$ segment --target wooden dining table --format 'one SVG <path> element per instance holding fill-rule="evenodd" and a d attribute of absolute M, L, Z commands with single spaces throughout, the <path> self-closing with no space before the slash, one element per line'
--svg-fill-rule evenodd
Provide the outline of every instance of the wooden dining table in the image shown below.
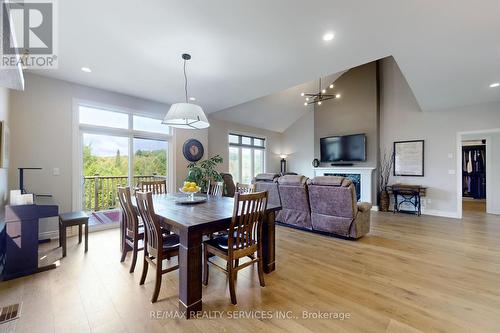
<path fill-rule="evenodd" d="M 153 195 L 153 201 L 155 213 L 161 224 L 166 228 L 179 235 L 180 240 L 179 255 L 179 310 L 184 313 L 187 320 L 202 309 L 202 244 L 203 236 L 219 231 L 225 230 L 229 227 L 233 213 L 234 198 L 207 196 L 207 202 L 195 204 L 180 204 L 175 201 L 187 195 L 179 193 L 174 194 L 163 194 Z M 262 239 L 264 272 L 269 273 L 275 270 L 275 215 L 282 207 L 268 204 L 263 222 L 263 233 Z M 122 233 L 121 237 L 125 237 L 123 224 L 121 227 Z M 132 200 L 135 207 L 135 200 Z"/>

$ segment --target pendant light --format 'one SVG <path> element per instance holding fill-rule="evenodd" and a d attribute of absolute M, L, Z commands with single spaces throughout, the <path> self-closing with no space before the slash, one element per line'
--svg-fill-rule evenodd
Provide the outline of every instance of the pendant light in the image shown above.
<path fill-rule="evenodd" d="M 176 128 L 187 129 L 200 129 L 207 128 L 210 126 L 207 118 L 202 108 L 198 105 L 188 102 L 188 85 L 186 71 L 186 62 L 191 59 L 191 55 L 187 54 L 182 54 L 182 58 L 184 61 L 184 68 L 183 66 L 185 82 L 184 88 L 185 92 L 185 102 L 172 104 L 162 123 Z"/>

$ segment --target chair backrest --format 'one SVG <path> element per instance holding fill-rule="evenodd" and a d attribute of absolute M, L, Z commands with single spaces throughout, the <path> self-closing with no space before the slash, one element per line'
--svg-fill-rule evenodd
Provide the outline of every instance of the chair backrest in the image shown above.
<path fill-rule="evenodd" d="M 236 183 L 236 192 L 240 193 L 241 194 L 247 193 L 251 193 L 255 192 L 255 184 L 246 184 Z"/>
<path fill-rule="evenodd" d="M 222 197 L 223 192 L 224 184 L 223 182 L 217 182 L 209 181 L 208 184 L 207 194 L 210 195 L 218 197 Z"/>
<path fill-rule="evenodd" d="M 223 180 L 224 184 L 224 191 L 223 196 L 230 197 L 234 197 L 235 189 L 235 183 L 234 183 L 232 175 L 228 173 L 221 173 L 221 176 Z"/>
<path fill-rule="evenodd" d="M 333 216 L 350 219 L 355 218 L 358 210 L 356 193 L 354 185 L 351 180 L 343 177 L 329 176 L 320 176 L 313 179 L 309 179 L 307 183 L 308 187 L 311 210 L 313 214 L 319 214 L 329 216 Z"/>
<path fill-rule="evenodd" d="M 158 253 L 162 251 L 163 242 L 162 241 L 162 230 L 154 211 L 152 196 L 152 192 L 145 192 L 139 191 L 135 193 L 136 197 L 137 205 L 140 214 L 144 223 L 145 235 L 145 240 L 147 248 L 147 252 L 155 257 L 158 257 Z"/>
<path fill-rule="evenodd" d="M 135 236 L 138 232 L 139 223 L 138 222 L 138 217 L 136 212 L 132 204 L 131 199 L 131 192 L 130 187 L 118 187 L 118 196 L 120 205 L 123 213 L 122 216 L 124 220 L 124 225 L 126 229 L 126 234 L 129 238 Z"/>
<path fill-rule="evenodd" d="M 267 206 L 268 192 L 259 192 L 244 194 L 242 194 L 235 192 L 233 215 L 229 228 L 228 247 L 228 251 L 236 251 L 255 250 L 262 237 L 262 223 Z"/>
<path fill-rule="evenodd" d="M 166 180 L 154 180 L 152 181 L 141 181 L 139 184 L 139 188 L 144 192 L 152 192 L 152 194 L 163 194 L 167 193 L 167 187 Z"/>

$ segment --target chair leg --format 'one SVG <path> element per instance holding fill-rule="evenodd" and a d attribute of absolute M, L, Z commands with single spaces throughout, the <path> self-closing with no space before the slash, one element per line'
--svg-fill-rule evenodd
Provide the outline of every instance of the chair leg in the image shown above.
<path fill-rule="evenodd" d="M 259 246 L 258 251 L 258 273 L 260 285 L 261 287 L 265 287 L 264 275 L 263 268 L 263 261 L 262 252 L 262 248 L 263 247 Z"/>
<path fill-rule="evenodd" d="M 148 255 L 146 251 L 144 251 L 144 255 L 143 268 L 141 277 L 140 281 L 140 285 L 143 285 L 145 281 L 147 275 L 149 263 L 148 262 L 146 259 L 147 254 Z"/>
<path fill-rule="evenodd" d="M 238 267 L 239 265 L 239 259 L 237 259 L 236 258 L 234 267 Z"/>
<path fill-rule="evenodd" d="M 158 257 L 157 259 L 156 268 L 156 274 L 155 287 L 151 301 L 153 303 L 155 303 L 157 301 L 161 286 L 162 278 L 162 259 L 161 261 Z"/>
<path fill-rule="evenodd" d="M 208 250 L 207 245 L 204 245 L 204 255 L 203 260 L 204 260 L 203 279 L 203 283 L 206 287 L 208 285 L 209 271 L 209 267 L 208 260 L 209 256 L 208 255 Z"/>
<path fill-rule="evenodd" d="M 63 228 L 60 220 L 58 225 L 59 229 L 59 247 L 62 247 L 62 230 Z"/>
<path fill-rule="evenodd" d="M 228 260 L 228 270 L 229 284 L 229 288 L 231 301 L 233 305 L 236 305 L 237 303 L 235 288 L 235 281 L 237 272 L 233 268 L 233 264 L 232 260 Z"/>
<path fill-rule="evenodd" d="M 66 229 L 63 225 L 62 230 L 62 234 L 61 232 L 62 238 L 62 256 L 65 257 L 66 257 L 67 251 L 66 231 Z"/>
<path fill-rule="evenodd" d="M 129 273 L 133 273 L 135 269 L 137 259 L 138 249 L 138 240 L 136 239 L 135 238 L 133 248 L 132 250 L 133 254 L 132 258 L 131 265 L 129 272 Z"/>
<path fill-rule="evenodd" d="M 82 241 L 82 224 L 79 224 L 78 227 L 78 231 L 79 239 L 78 243 L 80 244 Z"/>
<path fill-rule="evenodd" d="M 124 262 L 126 257 L 127 252 L 128 252 L 126 243 L 124 242 L 123 241 L 124 245 L 123 243 L 123 249 L 122 254 L 120 260 L 120 262 Z"/>
<path fill-rule="evenodd" d="M 85 225 L 85 252 L 89 251 L 88 250 L 88 234 L 89 232 L 88 227 L 89 227 L 87 222 Z"/>

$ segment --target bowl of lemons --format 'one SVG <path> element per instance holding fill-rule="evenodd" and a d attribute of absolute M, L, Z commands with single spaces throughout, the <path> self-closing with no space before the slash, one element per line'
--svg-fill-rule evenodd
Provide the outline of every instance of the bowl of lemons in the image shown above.
<path fill-rule="evenodd" d="M 179 191 L 183 193 L 188 195 L 189 198 L 193 199 L 196 192 L 197 194 L 201 189 L 195 182 L 191 182 L 185 181 L 183 187 L 178 189 L 180 190 Z"/>

